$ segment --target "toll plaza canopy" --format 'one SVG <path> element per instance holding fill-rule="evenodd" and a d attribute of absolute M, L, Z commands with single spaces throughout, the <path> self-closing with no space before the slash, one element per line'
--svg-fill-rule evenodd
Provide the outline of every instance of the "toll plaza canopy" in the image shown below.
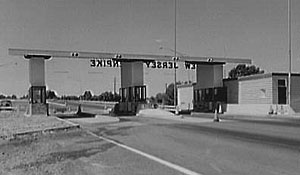
<path fill-rule="evenodd" d="M 136 54 L 118 53 L 92 52 L 65 51 L 49 50 L 19 49 L 9 49 L 9 55 L 22 56 L 29 61 L 29 77 L 30 87 L 29 91 L 30 115 L 39 114 L 44 114 L 47 107 L 46 100 L 45 65 L 44 61 L 52 57 L 57 58 L 84 59 L 90 59 L 92 63 L 94 59 L 107 59 L 114 60 L 114 62 L 120 62 L 121 66 L 121 86 L 120 91 L 121 99 L 115 108 L 115 112 L 119 114 L 135 114 L 146 102 L 146 86 L 144 85 L 143 68 L 144 63 L 154 62 L 156 61 L 163 62 L 164 67 L 168 64 L 176 70 L 177 66 L 177 62 L 184 62 L 187 64 L 191 64 L 195 65 L 197 79 L 194 88 L 194 92 L 201 92 L 210 88 L 219 88 L 223 86 L 223 64 L 230 63 L 236 63 L 251 64 L 251 59 L 235 58 L 207 57 L 193 57 L 185 56 L 175 57 L 167 55 Z M 218 100 L 215 97 L 214 100 Z"/>
<path fill-rule="evenodd" d="M 46 50 L 24 49 L 13 49 L 9 48 L 9 55 L 33 56 L 40 56 L 40 57 L 44 56 L 62 58 L 67 58 L 90 59 L 94 58 L 109 59 L 117 59 L 121 61 L 169 61 L 174 60 L 174 56 L 166 55 L 139 54 L 116 53 L 94 52 L 68 51 Z M 221 63 L 225 64 L 226 63 L 238 63 L 251 64 L 251 59 L 239 58 L 212 57 L 207 57 L 181 56 L 177 57 L 175 61 L 183 62 L 200 63 L 205 63 L 203 62 L 212 63 L 217 63 L 215 64 Z"/>

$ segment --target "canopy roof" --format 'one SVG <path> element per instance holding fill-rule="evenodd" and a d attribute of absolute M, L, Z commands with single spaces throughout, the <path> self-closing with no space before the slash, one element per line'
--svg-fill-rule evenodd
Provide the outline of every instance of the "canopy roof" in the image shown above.
<path fill-rule="evenodd" d="M 61 58 L 84 59 L 113 59 L 121 61 L 174 61 L 174 57 L 175 56 L 165 55 L 140 54 L 117 53 L 95 52 L 72 51 L 45 50 L 29 49 L 18 49 L 8 48 L 9 55 L 16 55 L 23 56 L 28 59 L 32 57 L 51 58 L 49 57 L 56 58 Z M 238 63 L 251 64 L 251 59 L 241 58 L 235 58 L 213 57 L 201 57 L 179 56 L 175 60 L 181 62 L 200 63 L 217 64 L 234 63 Z"/>

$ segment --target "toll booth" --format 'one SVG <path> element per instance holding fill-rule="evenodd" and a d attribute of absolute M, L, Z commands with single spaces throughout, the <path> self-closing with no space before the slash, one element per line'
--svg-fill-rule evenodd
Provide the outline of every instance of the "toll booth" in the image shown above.
<path fill-rule="evenodd" d="M 227 101 L 227 88 L 225 87 L 216 87 L 212 88 L 207 88 L 194 90 L 194 111 L 197 112 L 214 112 L 214 109 L 216 109 L 216 104 L 218 103 L 225 104 Z"/>
<path fill-rule="evenodd" d="M 121 99 L 118 105 L 118 114 L 122 114 L 124 115 L 128 114 L 128 115 L 137 113 L 139 109 L 143 108 L 143 104 L 146 104 L 146 86 L 132 86 L 134 87 L 120 88 L 120 91 Z"/>
<path fill-rule="evenodd" d="M 48 115 L 48 106 L 46 103 L 46 86 L 31 86 L 29 89 L 28 98 L 29 104 L 29 108 L 28 115 Z"/>
<path fill-rule="evenodd" d="M 227 88 L 223 86 L 223 66 L 224 62 L 220 62 L 218 63 L 199 63 L 198 62 L 196 71 L 197 81 L 193 88 L 194 88 L 194 99 L 194 111 L 197 112 L 214 112 L 215 109 L 217 104 L 225 104 L 227 101 Z"/>
<path fill-rule="evenodd" d="M 30 116 L 35 115 L 48 115 L 48 106 L 46 102 L 46 96 L 45 75 L 45 60 L 50 58 L 50 56 L 34 55 L 24 55 L 25 59 L 29 59 L 29 75 L 30 89 L 29 87 L 28 97 L 29 107 L 27 111 L 26 115 Z"/>
<path fill-rule="evenodd" d="M 114 110 L 116 115 L 135 115 L 146 103 L 146 86 L 144 85 L 143 70 L 143 62 L 141 61 L 134 62 L 132 61 L 125 61 L 121 62 L 121 87 L 119 91 L 121 98 L 120 102 L 116 105 Z"/>

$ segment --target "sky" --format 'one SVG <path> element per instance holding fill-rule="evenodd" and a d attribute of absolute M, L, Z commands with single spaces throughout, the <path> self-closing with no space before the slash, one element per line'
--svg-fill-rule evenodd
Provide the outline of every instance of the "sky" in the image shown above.
<path fill-rule="evenodd" d="M 40 0 L 0 0 L 0 94 L 23 96 L 29 88 L 28 73 L 28 61 L 21 57 L 8 55 L 8 48 L 41 49 L 54 50 L 106 52 L 153 54 L 173 55 L 175 35 L 174 14 L 174 0 Z M 248 58 L 252 59 L 253 64 L 268 72 L 288 72 L 288 21 L 287 0 L 177 0 L 177 23 L 176 27 L 177 51 L 188 56 L 194 56 Z M 46 84 L 48 89 L 54 90 L 60 95 L 82 94 L 86 90 L 90 90 L 95 94 L 113 90 L 113 78 L 117 78 L 117 88 L 120 88 L 120 68 L 91 68 L 88 60 L 76 60 L 60 58 L 54 58 L 46 62 Z M 149 96 L 164 91 L 166 84 L 174 82 L 174 70 L 164 70 L 144 68 L 144 78 Z M 300 10 L 300 1 L 292 0 L 292 72 L 300 72 Z M 190 80 L 195 81 L 195 72 L 180 68 L 177 72 L 178 80 L 183 81 Z M 227 65 L 224 69 L 224 76 L 235 65 Z"/>

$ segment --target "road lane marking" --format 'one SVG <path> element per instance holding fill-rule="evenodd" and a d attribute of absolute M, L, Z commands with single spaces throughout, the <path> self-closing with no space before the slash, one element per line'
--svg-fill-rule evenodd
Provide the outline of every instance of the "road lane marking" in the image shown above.
<path fill-rule="evenodd" d="M 117 142 L 113 140 L 103 137 L 104 136 L 99 136 L 95 134 L 90 131 L 86 130 L 86 132 L 93 136 L 111 143 L 128 150 L 140 155 L 157 162 L 166 166 L 170 168 L 185 174 L 188 175 L 204 175 L 200 173 L 198 173 L 180 166 L 173 163 L 167 161 L 154 156 L 141 151 L 123 144 Z"/>

